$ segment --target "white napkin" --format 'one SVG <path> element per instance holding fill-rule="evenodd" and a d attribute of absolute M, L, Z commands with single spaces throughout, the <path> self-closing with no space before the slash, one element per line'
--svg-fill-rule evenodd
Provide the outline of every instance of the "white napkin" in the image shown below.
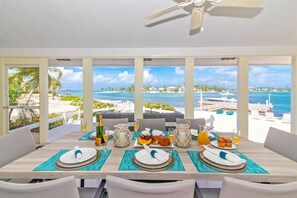
<path fill-rule="evenodd" d="M 159 130 L 147 128 L 146 127 L 144 131 L 142 131 L 143 136 L 144 135 L 151 135 L 152 134 L 154 136 L 159 136 L 163 135 L 163 132 Z"/>
<path fill-rule="evenodd" d="M 150 155 L 151 156 L 161 162 L 165 162 L 166 160 L 166 158 L 158 153 L 156 150 L 150 148 L 146 145 L 144 143 L 143 147 L 144 145 L 144 148 Z"/>
<path fill-rule="evenodd" d="M 223 159 L 227 160 L 234 163 L 239 163 L 246 162 L 246 160 L 242 159 L 238 156 L 232 153 L 228 152 L 228 153 L 222 150 L 216 149 L 212 149 L 204 145 L 203 146 L 204 148 L 211 153 L 222 158 Z"/>
<path fill-rule="evenodd" d="M 79 147 L 80 146 L 75 146 L 74 149 L 74 154 L 77 161 L 78 162 L 82 162 L 82 157 L 83 159 L 82 152 Z"/>

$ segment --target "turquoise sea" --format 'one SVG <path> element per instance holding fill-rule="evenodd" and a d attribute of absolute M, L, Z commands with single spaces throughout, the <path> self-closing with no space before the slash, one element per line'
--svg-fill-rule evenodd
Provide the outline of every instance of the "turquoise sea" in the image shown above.
<path fill-rule="evenodd" d="M 273 106 L 272 110 L 277 117 L 282 117 L 283 113 L 287 113 L 290 112 L 290 106 L 291 92 L 249 92 L 249 103 L 258 103 L 265 104 L 268 99 L 268 95 L 270 94 L 270 101 Z M 175 107 L 184 107 L 184 93 L 144 93 L 144 102 L 160 102 L 169 104 Z M 124 101 L 128 100 L 134 102 L 134 93 L 119 92 L 97 91 L 93 91 L 94 99 L 103 100 L 120 100 Z M 221 96 L 219 92 L 210 92 L 206 93 L 203 93 L 203 99 L 211 98 L 215 97 L 220 98 Z M 73 95 L 82 96 L 82 90 L 63 90 L 60 92 L 69 92 Z M 195 96 L 195 107 L 197 107 L 200 99 L 200 93 L 195 93 L 194 98 Z M 233 96 L 229 96 L 229 98 L 236 98 L 236 92 Z"/>

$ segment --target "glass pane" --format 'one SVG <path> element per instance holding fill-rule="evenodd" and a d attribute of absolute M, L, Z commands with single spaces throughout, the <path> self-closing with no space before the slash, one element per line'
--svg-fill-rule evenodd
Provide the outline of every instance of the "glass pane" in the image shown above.
<path fill-rule="evenodd" d="M 291 65 L 277 65 L 273 62 L 269 65 L 249 65 L 249 107 L 250 111 L 249 118 L 249 138 L 254 141 L 263 143 L 265 141 L 268 131 L 270 127 L 274 127 L 288 132 L 290 131 L 291 113 Z"/>
<path fill-rule="evenodd" d="M 8 101 L 10 106 L 39 106 L 39 68 L 37 67 L 25 67 L 21 66 L 23 67 L 8 67 L 8 79 L 9 97 Z"/>
<path fill-rule="evenodd" d="M 195 66 L 194 74 L 195 76 L 194 84 L 195 109 L 194 113 L 195 118 L 203 118 L 207 119 L 214 115 L 215 120 L 213 124 L 215 130 L 222 132 L 230 132 L 237 127 L 237 112 L 236 114 L 237 106 L 237 66 L 224 66 L 224 62 L 220 59 L 216 60 L 208 59 L 210 60 L 205 59 L 201 61 L 198 58 L 196 62 L 204 62 L 202 63 L 207 66 Z M 219 65 L 223 66 L 213 66 L 210 64 Z M 208 122 L 207 125 L 211 125 Z"/>
<path fill-rule="evenodd" d="M 78 112 L 82 108 L 83 102 L 83 73 L 82 66 L 77 66 L 73 67 L 69 66 L 58 66 L 52 67 L 50 66 L 48 71 L 49 75 L 49 130 L 53 129 L 66 123 L 70 123 L 78 119 L 78 114 L 83 115 Z M 59 64 L 51 61 L 54 65 Z M 65 117 L 62 117 L 64 113 Z"/>
<path fill-rule="evenodd" d="M 111 115 L 112 113 L 119 114 L 117 113 L 124 114 L 128 117 L 133 117 L 134 111 L 134 69 L 133 65 L 127 66 L 126 65 L 120 66 L 119 65 L 115 66 L 110 65 L 108 66 L 102 66 L 94 65 L 93 70 L 93 91 L 94 103 L 93 108 L 94 114 L 101 112 L 107 112 Z"/>
<path fill-rule="evenodd" d="M 160 114 L 160 117 L 164 117 L 166 120 L 166 122 L 175 122 L 175 117 L 183 118 L 185 111 L 185 97 L 184 93 L 185 89 L 184 82 L 185 84 L 185 78 L 184 59 L 154 59 L 151 61 L 146 61 L 145 59 L 144 66 L 143 76 L 144 80 L 143 84 L 144 112 L 144 118 L 154 118 L 153 114 Z M 175 116 L 166 117 L 166 114 L 172 114 Z M 172 121 L 168 119 L 172 117 Z"/>

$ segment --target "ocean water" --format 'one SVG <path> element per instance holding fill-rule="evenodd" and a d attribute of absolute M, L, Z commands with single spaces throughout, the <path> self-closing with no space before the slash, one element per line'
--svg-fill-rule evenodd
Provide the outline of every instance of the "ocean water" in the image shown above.
<path fill-rule="evenodd" d="M 272 112 L 274 112 L 275 116 L 280 117 L 285 113 L 290 113 L 290 103 L 291 99 L 290 92 L 249 92 L 249 103 L 257 103 L 266 104 L 267 99 L 270 93 L 270 101 L 273 105 Z M 184 107 L 184 93 L 144 93 L 144 102 L 157 102 L 166 103 L 171 105 L 175 107 Z M 119 100 L 126 101 L 128 100 L 134 102 L 134 93 L 119 92 L 107 91 L 93 91 L 94 99 L 103 100 Z M 207 93 L 203 93 L 203 100 L 206 100 L 208 98 L 214 98 L 212 97 L 220 98 L 221 96 L 219 92 L 211 92 Z M 82 96 L 83 94 L 81 90 L 67 90 L 73 95 Z M 198 107 L 198 103 L 200 99 L 200 93 L 195 93 L 194 95 L 195 107 Z M 236 93 L 232 93 L 235 95 L 228 97 L 237 99 Z M 67 92 L 65 89 L 60 92 Z"/>

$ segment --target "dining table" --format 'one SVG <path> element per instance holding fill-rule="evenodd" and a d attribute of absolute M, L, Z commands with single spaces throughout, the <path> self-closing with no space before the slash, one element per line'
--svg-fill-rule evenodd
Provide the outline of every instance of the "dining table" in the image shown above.
<path fill-rule="evenodd" d="M 189 151 L 202 151 L 204 147 L 198 146 L 197 141 L 192 141 L 190 148 L 180 148 L 175 145 L 174 149 L 178 154 L 184 170 L 178 171 L 172 171 L 166 170 L 158 172 L 149 172 L 140 170 L 133 170 L 127 171 L 119 169 L 125 151 L 130 150 L 140 150 L 140 148 L 133 148 L 135 140 L 131 140 L 134 132 L 131 132 L 131 138 L 129 146 L 122 148 L 113 147 L 113 140 L 108 141 L 107 150 L 111 151 L 100 170 L 78 170 L 64 171 L 60 170 L 38 171 L 34 170 L 58 152 L 62 150 L 70 150 L 77 146 L 81 148 L 86 147 L 92 147 L 104 152 L 104 146 L 99 147 L 95 146 L 94 140 L 79 140 L 84 134 L 79 131 L 69 134 L 53 142 L 48 143 L 43 147 L 6 165 L 0 169 L 0 179 L 54 179 L 69 176 L 74 176 L 78 179 L 104 179 L 108 175 L 116 176 L 127 179 L 138 180 L 165 180 L 167 181 L 192 179 L 206 181 L 221 181 L 226 176 L 254 182 L 259 182 L 282 183 L 289 182 L 297 180 L 297 163 L 264 147 L 262 143 L 256 143 L 242 137 L 237 150 L 261 167 L 267 171 L 267 174 L 236 173 L 212 172 L 199 172 L 189 155 Z M 217 132 L 217 136 L 231 137 L 233 133 L 223 133 Z"/>

